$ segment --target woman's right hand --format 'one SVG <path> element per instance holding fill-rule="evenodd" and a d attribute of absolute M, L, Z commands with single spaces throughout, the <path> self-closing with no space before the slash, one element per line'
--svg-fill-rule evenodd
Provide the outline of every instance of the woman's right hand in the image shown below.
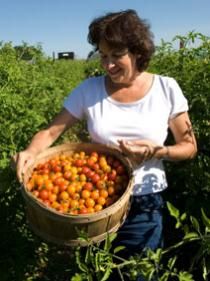
<path fill-rule="evenodd" d="M 36 156 L 36 154 L 28 150 L 24 150 L 16 154 L 12 157 L 12 167 L 16 169 L 16 171 L 17 177 L 20 183 L 24 182 L 23 181 L 23 177 L 28 167 L 32 164 L 33 164 L 34 160 Z"/>

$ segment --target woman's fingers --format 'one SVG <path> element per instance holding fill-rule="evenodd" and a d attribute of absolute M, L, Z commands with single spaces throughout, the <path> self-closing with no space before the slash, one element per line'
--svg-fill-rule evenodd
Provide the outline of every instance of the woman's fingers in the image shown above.
<path fill-rule="evenodd" d="M 152 142 L 145 140 L 127 141 L 123 140 L 119 140 L 119 144 L 120 148 L 122 151 L 124 153 L 130 157 L 131 157 L 140 163 L 146 160 L 151 159 L 154 153 L 154 145 L 152 145 Z"/>
<path fill-rule="evenodd" d="M 13 168 L 16 168 L 17 177 L 20 183 L 24 182 L 23 181 L 23 178 L 26 171 L 28 167 L 32 164 L 33 164 L 34 159 L 33 155 L 30 154 L 25 151 L 23 151 L 13 156 L 11 166 L 13 166 Z"/>

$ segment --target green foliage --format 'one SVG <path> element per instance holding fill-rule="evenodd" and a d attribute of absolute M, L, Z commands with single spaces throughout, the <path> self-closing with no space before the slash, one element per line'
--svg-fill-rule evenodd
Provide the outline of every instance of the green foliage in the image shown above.
<path fill-rule="evenodd" d="M 20 59 L 28 61 L 31 61 L 31 63 L 35 63 L 36 59 L 40 58 L 40 57 L 44 56 L 41 45 L 38 44 L 37 46 L 30 46 L 25 42 L 23 42 L 22 45 L 15 46 L 14 48 L 16 52 L 17 57 Z"/>
<path fill-rule="evenodd" d="M 85 70 L 86 77 L 92 77 L 101 75 L 105 73 L 106 72 L 102 69 L 99 59 L 95 58 L 97 59 L 88 60 L 86 65 Z"/>

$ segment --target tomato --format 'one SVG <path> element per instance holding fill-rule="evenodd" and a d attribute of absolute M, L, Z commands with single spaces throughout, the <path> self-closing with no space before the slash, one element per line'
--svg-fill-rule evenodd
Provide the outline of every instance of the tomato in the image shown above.
<path fill-rule="evenodd" d="M 85 202 L 85 199 L 81 198 L 78 200 L 80 206 L 84 206 Z"/>
<path fill-rule="evenodd" d="M 81 159 L 85 159 L 86 154 L 85 153 L 84 151 L 80 151 L 80 153 L 79 154 Z"/>
<path fill-rule="evenodd" d="M 94 171 L 97 171 L 95 172 L 99 171 L 100 167 L 98 163 L 94 163 L 92 167 Z"/>
<path fill-rule="evenodd" d="M 35 178 L 35 186 L 36 184 L 39 188 L 40 187 L 44 184 L 44 180 L 43 176 L 39 175 L 38 174 Z"/>
<path fill-rule="evenodd" d="M 44 185 L 45 187 L 48 191 L 52 191 L 53 187 L 53 184 L 51 180 L 48 179 L 44 181 Z"/>
<path fill-rule="evenodd" d="M 54 181 L 53 179 L 53 184 L 59 186 L 60 186 L 60 184 L 65 180 L 61 177 L 55 177 Z"/>
<path fill-rule="evenodd" d="M 69 193 L 65 191 L 62 191 L 59 195 L 59 199 L 62 200 L 66 201 L 67 200 L 69 199 Z"/>
<path fill-rule="evenodd" d="M 79 193 L 75 192 L 72 196 L 71 194 L 71 197 L 73 200 L 77 200 L 77 202 L 80 198 L 81 197 Z"/>
<path fill-rule="evenodd" d="M 89 170 L 86 175 L 89 179 L 93 179 L 92 178 L 95 174 L 96 173 L 92 170 Z"/>
<path fill-rule="evenodd" d="M 121 175 L 125 173 L 125 169 L 123 165 L 118 165 L 118 167 L 116 169 L 117 174 Z"/>
<path fill-rule="evenodd" d="M 95 212 L 94 207 L 88 207 L 87 209 L 88 213 L 94 213 Z"/>
<path fill-rule="evenodd" d="M 65 171 L 63 177 L 67 180 L 69 180 L 70 179 L 72 174 L 70 170 L 66 170 L 68 171 Z"/>
<path fill-rule="evenodd" d="M 79 183 L 78 181 L 76 185 L 75 184 L 76 192 L 79 193 L 80 193 L 83 187 L 83 184 L 85 184 L 85 182 Z"/>
<path fill-rule="evenodd" d="M 72 209 L 74 210 L 70 210 L 69 213 L 69 214 L 74 215 L 78 215 L 79 211 L 76 209 Z"/>
<path fill-rule="evenodd" d="M 85 162 L 81 159 L 77 159 L 74 161 L 74 165 L 77 167 L 82 167 L 84 163 Z"/>
<path fill-rule="evenodd" d="M 94 207 L 95 212 L 101 211 L 103 208 L 103 206 L 99 204 L 96 204 Z"/>
<path fill-rule="evenodd" d="M 99 175 L 95 173 L 91 178 L 91 179 L 93 183 L 97 183 L 100 179 L 100 176 Z"/>
<path fill-rule="evenodd" d="M 94 152 L 91 152 L 90 156 L 93 157 L 97 158 L 97 160 L 99 156 L 97 152 L 96 151 L 92 151 Z"/>
<path fill-rule="evenodd" d="M 55 194 L 58 194 L 59 192 L 59 187 L 55 185 L 54 185 L 51 192 Z"/>
<path fill-rule="evenodd" d="M 97 181 L 96 186 L 98 189 L 102 189 L 106 188 L 106 182 L 102 180 L 98 180 L 100 181 Z"/>
<path fill-rule="evenodd" d="M 114 163 L 111 165 L 115 168 L 116 168 L 120 165 L 121 165 L 120 161 L 116 159 L 112 162 Z"/>
<path fill-rule="evenodd" d="M 88 158 L 87 160 L 87 164 L 89 167 L 93 167 L 93 166 L 95 163 L 94 159 L 95 161 L 95 159 Z"/>
<path fill-rule="evenodd" d="M 79 179 L 81 180 L 79 181 L 86 182 L 87 178 L 85 174 L 80 174 Z"/>
<path fill-rule="evenodd" d="M 54 166 L 53 166 L 52 170 L 55 172 L 60 172 L 62 169 L 60 165 L 56 165 Z"/>
<path fill-rule="evenodd" d="M 85 199 L 89 198 L 91 194 L 89 190 L 82 190 L 81 195 L 81 197 Z"/>
<path fill-rule="evenodd" d="M 78 200 L 71 200 L 70 202 L 70 206 L 68 207 L 72 208 L 76 208 L 80 205 L 79 204 Z"/>
<path fill-rule="evenodd" d="M 82 173 L 86 175 L 87 175 L 87 174 L 90 170 L 90 168 L 86 166 L 83 166 L 82 169 Z"/>
<path fill-rule="evenodd" d="M 104 197 L 99 196 L 98 200 L 97 198 L 97 203 L 103 206 L 104 204 L 105 206 L 106 200 Z"/>
<path fill-rule="evenodd" d="M 79 209 L 79 214 L 87 214 L 88 213 L 88 209 L 85 207 L 83 207 Z"/>
<path fill-rule="evenodd" d="M 44 200 L 48 199 L 49 195 L 49 192 L 45 189 L 41 189 L 43 190 L 40 190 L 39 195 L 39 199 L 40 197 L 43 201 Z"/>
<path fill-rule="evenodd" d="M 57 195 L 54 193 L 50 193 L 49 196 L 49 200 L 51 203 L 56 201 L 57 199 Z"/>
<path fill-rule="evenodd" d="M 90 208 L 88 207 L 94 207 L 95 203 L 94 199 L 90 198 L 87 198 L 85 201 L 85 202 L 86 207 Z"/>
<path fill-rule="evenodd" d="M 107 190 L 106 189 L 102 189 L 99 191 L 99 195 L 102 197 L 107 198 L 108 196 L 109 195 Z"/>
<path fill-rule="evenodd" d="M 32 191 L 34 187 L 34 183 L 31 179 L 27 184 L 27 189 L 30 191 Z"/>
<path fill-rule="evenodd" d="M 67 190 L 68 184 L 69 183 L 64 180 L 62 181 L 58 184 L 60 192 Z"/>
<path fill-rule="evenodd" d="M 84 190 L 92 191 L 93 189 L 93 184 L 90 182 L 86 182 L 83 187 Z"/>
<path fill-rule="evenodd" d="M 108 191 L 108 195 L 111 196 L 115 193 L 115 188 L 113 186 L 109 186 L 107 190 Z"/>
<path fill-rule="evenodd" d="M 39 197 L 39 191 L 37 190 L 33 190 L 32 193 L 35 197 Z"/>
<path fill-rule="evenodd" d="M 109 174 L 108 172 L 108 179 L 112 181 L 115 181 L 117 175 L 117 171 L 114 169 L 113 168 Z"/>
<path fill-rule="evenodd" d="M 99 198 L 99 191 L 97 190 L 93 190 L 90 195 L 91 198 L 95 200 Z"/>
<path fill-rule="evenodd" d="M 59 206 L 60 208 L 60 203 L 57 202 L 57 201 L 53 201 L 55 202 L 52 202 L 51 207 L 54 209 L 58 210 Z"/>
<path fill-rule="evenodd" d="M 72 184 L 67 187 L 67 191 L 71 197 L 76 191 L 76 187 Z"/>
<path fill-rule="evenodd" d="M 98 158 L 99 157 L 93 155 L 91 156 L 90 156 L 89 160 L 94 162 L 95 164 L 97 162 Z M 92 166 L 93 166 L 93 165 L 92 164 Z"/>

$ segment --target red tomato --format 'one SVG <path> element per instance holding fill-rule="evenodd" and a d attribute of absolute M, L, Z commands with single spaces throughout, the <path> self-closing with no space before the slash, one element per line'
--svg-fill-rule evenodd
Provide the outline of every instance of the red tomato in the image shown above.
<path fill-rule="evenodd" d="M 115 169 L 111 169 L 113 170 L 109 173 L 108 174 L 108 179 L 112 181 L 115 181 L 117 174 L 116 170 Z"/>
<path fill-rule="evenodd" d="M 77 159 L 74 161 L 74 165 L 77 167 L 82 167 L 84 163 L 85 162 L 81 159 Z"/>
<path fill-rule="evenodd" d="M 117 174 L 121 175 L 125 173 L 125 169 L 123 165 L 119 165 L 116 169 Z"/>
<path fill-rule="evenodd" d="M 95 162 L 93 159 L 89 158 L 87 160 L 87 165 L 90 167 L 94 167 L 92 166 L 96 163 Z"/>
<path fill-rule="evenodd" d="M 93 189 L 93 184 L 90 182 L 86 182 L 83 187 L 84 190 L 92 191 Z"/>
<path fill-rule="evenodd" d="M 49 196 L 49 192 L 45 189 L 41 189 L 43 190 L 40 190 L 39 194 L 39 198 L 41 198 L 43 200 L 47 200 Z"/>
<path fill-rule="evenodd" d="M 97 183 L 100 179 L 100 176 L 98 174 L 94 174 L 91 178 L 91 179 L 93 183 Z"/>
<path fill-rule="evenodd" d="M 63 176 L 64 176 L 65 179 L 69 180 L 71 177 L 72 173 L 68 170 L 66 171 L 65 171 Z"/>
<path fill-rule="evenodd" d="M 94 152 L 91 152 L 90 156 L 93 157 L 98 158 L 99 156 L 97 152 L 96 151 L 92 151 Z"/>
<path fill-rule="evenodd" d="M 85 207 L 81 207 L 83 208 L 79 209 L 79 214 L 87 214 L 88 213 L 88 209 Z"/>
<path fill-rule="evenodd" d="M 90 168 L 86 166 L 83 166 L 82 169 L 82 173 L 86 175 L 87 175 L 90 170 Z"/>

